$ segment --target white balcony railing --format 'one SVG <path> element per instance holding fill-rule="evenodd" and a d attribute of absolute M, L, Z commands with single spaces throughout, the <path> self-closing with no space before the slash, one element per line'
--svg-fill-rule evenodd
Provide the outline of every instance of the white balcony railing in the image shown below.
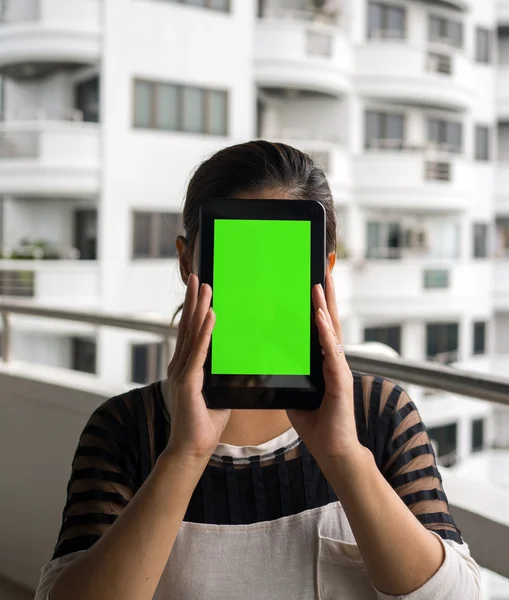
<path fill-rule="evenodd" d="M 263 5 L 263 11 L 259 18 L 266 19 L 299 20 L 322 23 L 339 26 L 343 21 L 343 17 L 339 0 L 335 2 L 331 1 L 327 2 L 325 7 L 321 9 L 316 8 L 310 0 L 266 0 Z"/>

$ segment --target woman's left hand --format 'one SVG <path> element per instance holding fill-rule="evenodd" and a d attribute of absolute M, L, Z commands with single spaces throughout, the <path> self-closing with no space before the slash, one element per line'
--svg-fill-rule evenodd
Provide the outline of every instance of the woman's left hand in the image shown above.
<path fill-rule="evenodd" d="M 319 284 L 312 289 L 313 303 L 320 342 L 324 352 L 323 370 L 326 390 L 321 406 L 315 411 L 295 410 L 287 410 L 288 417 L 313 456 L 320 463 L 336 459 L 343 459 L 364 450 L 358 439 L 355 420 L 354 403 L 353 377 L 341 346 L 342 340 L 341 327 L 338 314 L 332 276 L 328 274 L 326 280 L 326 293 Z"/>

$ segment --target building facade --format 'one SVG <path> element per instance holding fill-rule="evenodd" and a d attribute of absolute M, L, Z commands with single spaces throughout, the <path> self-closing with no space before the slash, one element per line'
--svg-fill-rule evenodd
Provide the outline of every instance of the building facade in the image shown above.
<path fill-rule="evenodd" d="M 183 296 L 174 245 L 186 184 L 194 166 L 223 146 L 257 137 L 287 142 L 307 152 L 327 171 L 339 216 L 338 261 L 335 272 L 340 310 L 348 343 L 383 342 L 409 360 L 429 359 L 481 371 L 507 372 L 509 357 L 509 149 L 509 2 L 482 0 L 407 1 L 284 0 L 3 0 L 0 27 L 0 73 L 2 77 L 2 122 L 0 126 L 0 294 L 3 298 L 121 313 L 172 316 Z M 14 358 L 97 373 L 103 380 L 143 382 L 158 376 L 163 354 L 159 341 L 146 336 L 74 325 L 54 325 L 20 318 L 15 322 Z M 461 418 L 437 409 L 441 398 L 415 390 L 430 427 L 458 427 L 437 433 L 445 456 L 467 456 L 480 440 L 504 436 L 482 403 L 462 401 Z"/>

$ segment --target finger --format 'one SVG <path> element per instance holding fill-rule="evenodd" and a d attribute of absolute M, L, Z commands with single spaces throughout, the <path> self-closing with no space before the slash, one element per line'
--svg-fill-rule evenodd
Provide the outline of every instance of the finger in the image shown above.
<path fill-rule="evenodd" d="M 200 289 L 195 310 L 190 323 L 183 345 L 180 358 L 176 368 L 179 373 L 184 368 L 192 349 L 194 343 L 201 329 L 211 303 L 212 291 L 210 285 L 206 284 L 203 284 Z"/>
<path fill-rule="evenodd" d="M 315 310 L 318 311 L 320 308 L 324 313 L 325 317 L 330 327 L 334 329 L 332 321 L 328 311 L 326 299 L 321 285 L 316 285 L 313 289 L 313 302 Z"/>
<path fill-rule="evenodd" d="M 326 278 L 326 287 L 325 292 L 326 302 L 329 314 L 331 318 L 332 324 L 337 336 L 339 343 L 343 344 L 343 339 L 341 323 L 339 318 L 334 282 L 331 273 L 329 272 Z"/>
<path fill-rule="evenodd" d="M 325 359 L 324 362 L 324 373 L 326 386 L 329 393 L 341 390 L 342 376 L 345 371 L 343 361 L 345 361 L 344 354 L 338 346 L 337 338 L 333 329 L 326 318 L 325 314 L 320 307 L 317 312 L 317 324 L 319 335 L 320 343 L 323 349 Z"/>
<path fill-rule="evenodd" d="M 211 307 L 207 311 L 201 327 L 195 340 L 190 353 L 184 371 L 189 374 L 199 372 L 203 369 L 207 355 L 210 343 L 212 332 L 214 328 L 216 320 L 215 313 Z"/>
<path fill-rule="evenodd" d="M 184 342 L 186 332 L 187 332 L 190 322 L 196 306 L 199 281 L 197 275 L 191 274 L 188 280 L 182 315 L 179 325 L 176 344 L 174 353 L 172 363 L 177 362 L 179 356 Z"/>

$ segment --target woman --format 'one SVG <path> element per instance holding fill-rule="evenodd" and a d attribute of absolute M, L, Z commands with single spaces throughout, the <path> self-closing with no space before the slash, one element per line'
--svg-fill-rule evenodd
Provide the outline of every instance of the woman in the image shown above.
<path fill-rule="evenodd" d="M 383 378 L 351 373 L 342 350 L 340 325 L 330 272 L 335 263 L 336 225 L 332 196 L 325 175 L 306 155 L 286 145 L 258 141 L 223 149 L 199 167 L 189 183 L 183 214 L 185 236 L 177 239 L 181 274 L 187 288 L 175 354 L 168 368 L 168 379 L 111 399 L 94 412 L 83 432 L 73 462 L 60 534 L 52 561 L 43 570 L 36 600 L 100 600 L 293 599 L 344 599 L 473 600 L 480 597 L 479 571 L 450 515 L 429 437 L 414 404 L 400 387 Z M 320 286 L 313 288 L 313 301 L 323 350 L 326 391 L 321 408 L 315 412 L 207 410 L 202 394 L 203 365 L 214 324 L 210 286 L 199 286 L 196 264 L 199 208 L 211 197 L 317 199 L 326 208 L 328 268 L 325 295 Z M 282 270 L 292 254 L 274 257 Z"/>

